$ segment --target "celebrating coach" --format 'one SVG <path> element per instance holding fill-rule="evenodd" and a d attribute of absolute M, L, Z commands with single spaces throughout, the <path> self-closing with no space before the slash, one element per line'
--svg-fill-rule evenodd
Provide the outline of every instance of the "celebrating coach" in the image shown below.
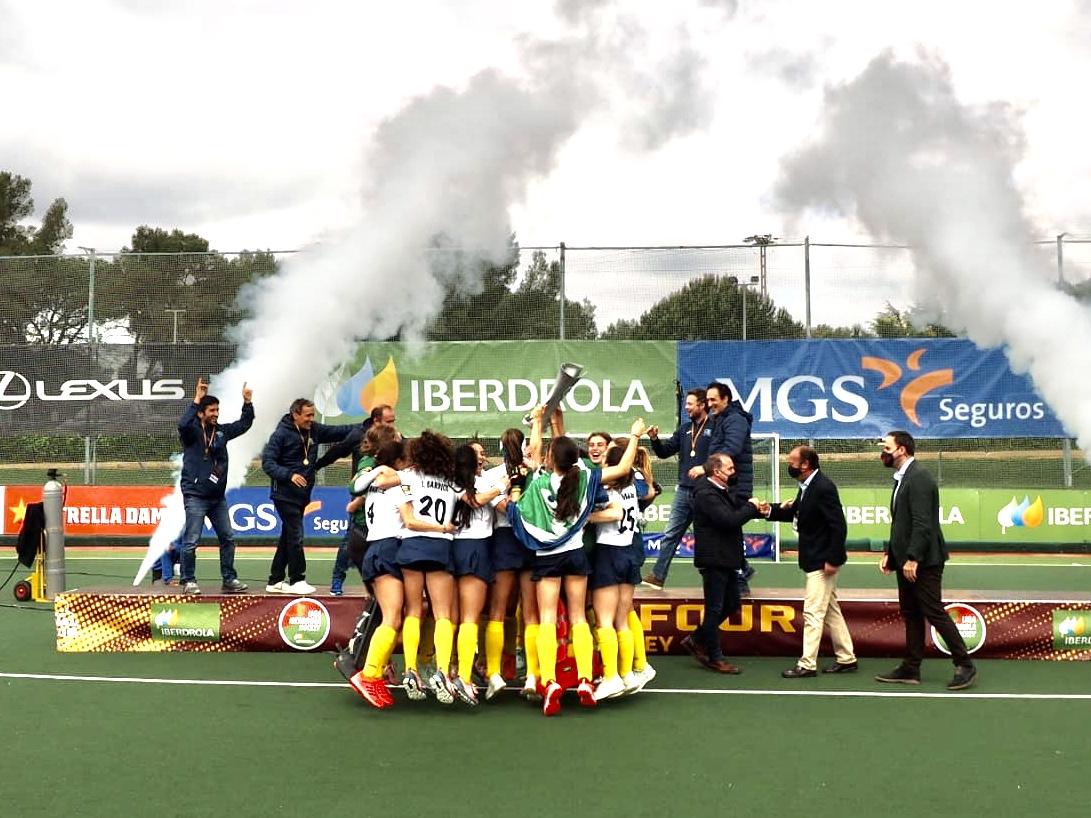
<path fill-rule="evenodd" d="M 180 576 L 184 594 L 201 594 L 195 578 L 196 547 L 207 516 L 219 540 L 220 566 L 223 592 L 242 593 L 249 587 L 239 580 L 234 565 L 234 541 L 225 493 L 229 465 L 227 442 L 249 430 L 254 420 L 251 391 L 244 382 L 242 390 L 243 403 L 240 420 L 224 425 L 218 425 L 219 399 L 208 393 L 208 382 L 199 377 L 193 401 L 185 410 L 178 424 L 178 434 L 183 447 L 183 461 L 180 485 L 185 511 L 185 522 L 181 545 Z"/>
<path fill-rule="evenodd" d="M 338 442 L 357 429 L 358 425 L 330 426 L 315 422 L 315 404 L 308 399 L 298 398 L 291 404 L 289 413 L 283 416 L 263 449 L 262 468 L 271 479 L 271 497 L 281 521 L 282 529 L 271 567 L 266 591 L 270 593 L 311 594 L 316 589 L 305 581 L 306 563 L 303 548 L 303 514 L 310 500 L 318 462 L 318 444 Z"/>

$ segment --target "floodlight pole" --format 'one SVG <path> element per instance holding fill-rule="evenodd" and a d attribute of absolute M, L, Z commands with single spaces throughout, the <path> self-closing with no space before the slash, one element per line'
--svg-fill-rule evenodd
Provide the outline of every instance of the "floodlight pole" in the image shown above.
<path fill-rule="evenodd" d="M 804 274 L 805 296 L 805 337 L 809 339 L 812 337 L 811 312 L 811 279 L 810 248 L 809 235 L 804 237 Z"/>
<path fill-rule="evenodd" d="M 1064 232 L 1056 237 L 1057 283 L 1063 286 L 1064 282 L 1063 245 L 1064 238 L 1068 233 Z"/>
<path fill-rule="evenodd" d="M 566 245 L 563 241 L 559 243 L 559 307 L 559 340 L 565 340 L 565 305 L 566 293 L 565 289 L 566 267 Z"/>
<path fill-rule="evenodd" d="M 95 248 L 81 246 L 78 248 L 89 255 L 89 278 L 87 304 L 87 332 L 90 357 L 94 359 L 95 329 L 95 278 L 96 252 Z M 91 437 L 88 433 L 84 438 L 84 483 L 90 485 L 92 481 L 92 475 L 91 462 L 93 453 Z"/>

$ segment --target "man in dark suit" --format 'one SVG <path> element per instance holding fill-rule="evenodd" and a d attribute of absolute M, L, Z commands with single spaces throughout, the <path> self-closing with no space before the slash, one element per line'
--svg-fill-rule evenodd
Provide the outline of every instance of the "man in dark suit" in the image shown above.
<path fill-rule="evenodd" d="M 949 555 L 940 527 L 938 488 L 934 479 L 915 459 L 915 441 L 907 431 L 895 431 L 886 435 L 882 442 L 881 460 L 886 467 L 895 469 L 891 508 L 892 517 L 890 539 L 878 566 L 884 574 L 897 572 L 900 612 L 905 625 L 906 653 L 902 663 L 889 673 L 876 676 L 877 681 L 889 683 L 919 684 L 925 645 L 925 620 L 929 622 L 942 637 L 950 652 L 956 671 L 947 689 L 958 690 L 970 687 L 976 679 L 976 670 L 957 627 L 945 611 L 942 599 L 942 577 L 944 564 Z"/>
<path fill-rule="evenodd" d="M 722 651 L 719 629 L 722 623 L 740 608 L 741 602 L 736 574 L 743 561 L 743 524 L 760 515 L 758 500 L 747 501 L 736 492 L 735 467 L 729 455 L 711 454 L 704 466 L 705 476 L 697 481 L 694 491 L 694 530 L 695 540 L 694 565 L 702 575 L 704 595 L 704 613 L 701 624 L 693 636 L 688 636 L 679 644 L 708 669 L 721 673 L 738 674 L 739 668 L 727 662 Z"/>
<path fill-rule="evenodd" d="M 817 676 L 817 658 L 824 626 L 829 630 L 837 661 L 823 669 L 828 673 L 857 671 L 858 666 L 851 637 L 840 608 L 836 591 L 840 567 L 848 560 L 845 547 L 847 525 L 836 485 L 819 468 L 819 456 L 815 450 L 807 446 L 796 446 L 788 455 L 788 474 L 800 482 L 796 499 L 762 510 L 770 520 L 795 523 L 798 532 L 799 566 L 806 574 L 805 596 L 803 607 L 803 652 L 796 666 L 782 672 L 783 678 L 804 678 Z"/>

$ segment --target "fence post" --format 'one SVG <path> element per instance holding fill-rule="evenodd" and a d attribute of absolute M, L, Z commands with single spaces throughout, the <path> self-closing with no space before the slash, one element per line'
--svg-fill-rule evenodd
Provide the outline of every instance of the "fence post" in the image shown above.
<path fill-rule="evenodd" d="M 95 248 L 79 247 L 89 255 L 89 278 L 87 302 L 87 328 L 89 359 L 94 359 L 95 329 L 95 276 L 96 254 Z M 92 441 L 89 432 L 84 438 L 84 483 L 88 485 L 92 484 Z"/>
<path fill-rule="evenodd" d="M 559 292 L 560 296 L 559 313 L 559 340 L 565 340 L 565 310 L 566 290 L 565 286 L 566 268 L 566 247 L 565 242 L 559 242 Z"/>
<path fill-rule="evenodd" d="M 810 256 L 810 245 L 809 235 L 804 237 L 804 273 L 805 295 L 805 337 L 809 339 L 812 337 L 811 310 L 811 279 Z"/>
<path fill-rule="evenodd" d="M 1064 282 L 1063 247 L 1063 240 L 1067 233 L 1061 233 L 1056 238 L 1056 253 L 1058 284 L 1063 286 Z"/>
<path fill-rule="evenodd" d="M 1070 438 L 1064 437 L 1062 446 L 1063 456 L 1062 462 L 1063 470 L 1063 484 L 1065 488 L 1072 488 L 1073 484 L 1073 472 L 1072 443 Z"/>

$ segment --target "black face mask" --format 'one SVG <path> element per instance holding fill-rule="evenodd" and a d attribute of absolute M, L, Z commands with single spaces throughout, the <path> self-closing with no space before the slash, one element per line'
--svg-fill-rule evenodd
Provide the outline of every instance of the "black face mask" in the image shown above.
<path fill-rule="evenodd" d="M 885 467 L 890 468 L 894 468 L 894 456 L 890 453 L 884 451 L 880 453 L 880 457 L 881 461 Z"/>
<path fill-rule="evenodd" d="M 787 467 L 787 471 L 790 477 L 794 479 L 799 479 L 801 475 L 801 470 L 797 467 L 790 465 Z"/>
<path fill-rule="evenodd" d="M 738 478 L 737 474 L 733 474 L 727 479 L 726 484 L 729 486 L 734 486 L 738 484 Z"/>

